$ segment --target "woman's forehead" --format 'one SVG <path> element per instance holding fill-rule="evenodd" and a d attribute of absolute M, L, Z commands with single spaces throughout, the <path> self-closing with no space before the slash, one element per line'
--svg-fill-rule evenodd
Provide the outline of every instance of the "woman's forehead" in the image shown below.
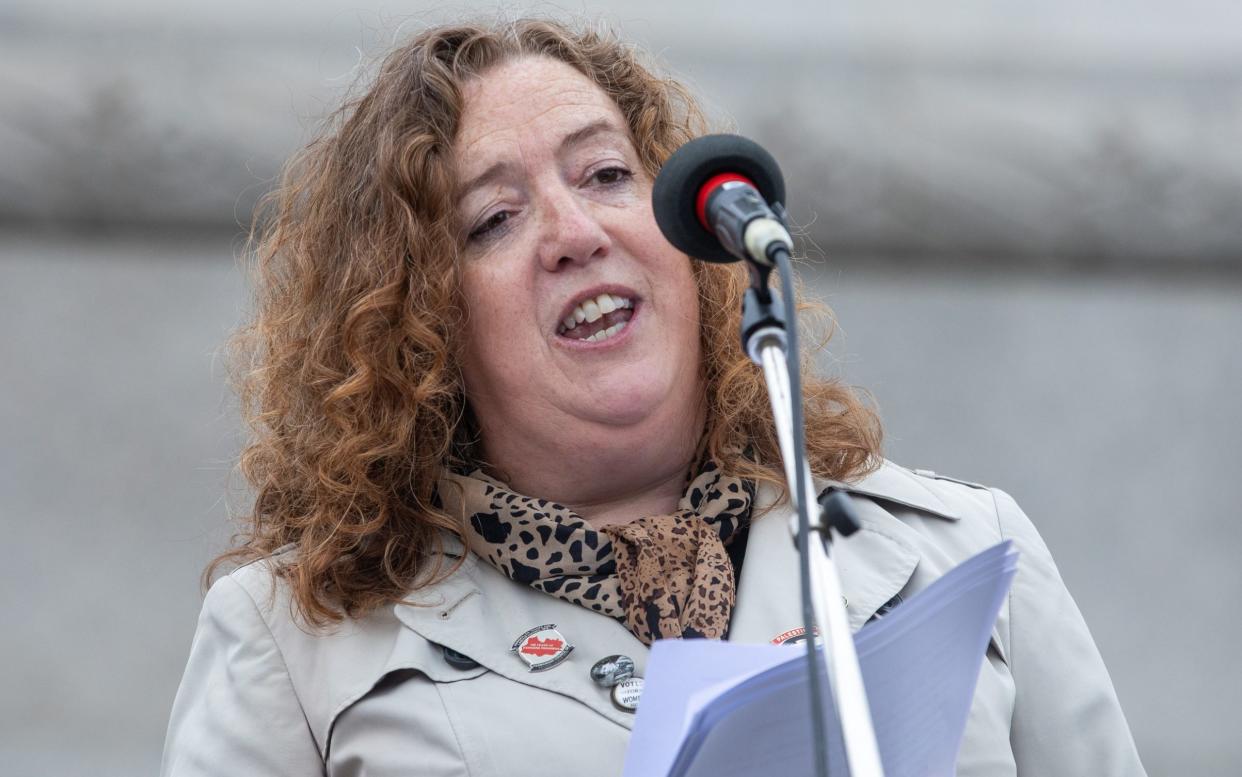
<path fill-rule="evenodd" d="M 453 153 L 463 180 L 467 180 L 492 164 L 500 154 L 526 154 L 554 151 L 567 141 L 578 140 L 595 133 L 586 130 L 610 129 L 628 136 L 620 111 L 608 95 L 584 75 L 565 63 L 545 57 L 529 57 L 496 66 L 468 82 L 463 92 L 464 104 Z"/>

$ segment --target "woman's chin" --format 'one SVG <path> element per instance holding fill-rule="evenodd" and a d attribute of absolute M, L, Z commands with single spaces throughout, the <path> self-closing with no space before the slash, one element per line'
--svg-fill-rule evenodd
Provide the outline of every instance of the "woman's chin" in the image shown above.
<path fill-rule="evenodd" d="M 590 400 L 582 403 L 583 395 L 576 396 L 579 417 L 608 427 L 638 427 L 657 418 L 666 417 L 666 405 L 672 398 L 665 380 L 632 380 L 608 381 L 583 393 Z"/>

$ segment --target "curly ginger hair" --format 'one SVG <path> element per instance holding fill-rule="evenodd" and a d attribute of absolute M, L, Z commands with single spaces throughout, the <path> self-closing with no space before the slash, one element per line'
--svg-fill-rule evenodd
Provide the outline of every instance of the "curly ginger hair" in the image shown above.
<path fill-rule="evenodd" d="M 239 466 L 256 495 L 235 546 L 214 560 L 204 574 L 207 582 L 222 564 L 259 560 L 288 545 L 296 548 L 275 567 L 291 588 L 293 604 L 309 624 L 322 626 L 401 600 L 412 591 L 450 574 L 457 566 L 446 563 L 445 534 L 462 536 L 464 521 L 439 509 L 434 490 L 443 468 L 470 464 L 472 421 L 463 391 L 458 336 L 464 317 L 457 262 L 462 240 L 454 223 L 455 182 L 450 160 L 463 103 L 462 86 L 500 63 L 531 55 L 565 61 L 599 86 L 621 110 L 642 164 L 653 177 L 674 149 L 706 131 L 706 122 L 691 95 L 676 81 L 653 74 L 632 48 L 606 32 L 575 30 L 558 22 L 528 19 L 497 24 L 461 24 L 428 29 L 387 55 L 368 89 L 333 113 L 323 134 L 289 161 L 279 185 L 263 199 L 251 236 L 256 291 L 253 319 L 233 337 L 240 399 L 252 435 Z M 749 281 L 741 266 L 696 263 L 707 414 L 702 450 L 730 473 L 783 487 L 783 472 L 762 375 L 738 346 L 741 300 Z M 846 385 L 808 376 L 804 383 L 808 454 L 815 474 L 844 481 L 859 476 L 877 463 L 881 436 L 877 416 Z"/>

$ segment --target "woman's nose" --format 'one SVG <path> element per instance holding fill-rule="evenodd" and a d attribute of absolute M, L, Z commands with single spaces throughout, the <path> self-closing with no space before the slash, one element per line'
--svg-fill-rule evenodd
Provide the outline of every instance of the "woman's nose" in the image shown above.
<path fill-rule="evenodd" d="M 583 264 L 607 254 L 611 246 L 611 239 L 590 204 L 584 201 L 571 190 L 559 189 L 545 194 L 542 211 L 543 230 L 539 250 L 541 263 L 546 270 L 553 272 L 571 264 Z"/>

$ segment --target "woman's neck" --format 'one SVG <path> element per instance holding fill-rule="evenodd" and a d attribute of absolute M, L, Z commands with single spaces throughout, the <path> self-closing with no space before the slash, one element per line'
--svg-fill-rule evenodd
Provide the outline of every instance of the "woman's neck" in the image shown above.
<path fill-rule="evenodd" d="M 630 494 L 623 494 L 590 502 L 569 505 L 577 514 L 598 530 L 608 526 L 628 523 L 640 517 L 675 512 L 686 487 L 687 467 L 682 467 L 657 482 Z"/>
<path fill-rule="evenodd" d="M 647 515 L 664 514 L 675 511 L 685 489 L 690 468 L 694 463 L 702 431 L 702 420 L 695 419 L 678 433 L 669 433 L 659 436 L 647 433 L 626 441 L 615 433 L 584 440 L 570 450 L 558 450 L 548 446 L 524 446 L 516 451 L 494 449 L 485 444 L 483 453 L 490 472 L 520 494 L 551 500 L 569 508 L 598 529 L 608 525 L 626 523 Z"/>

